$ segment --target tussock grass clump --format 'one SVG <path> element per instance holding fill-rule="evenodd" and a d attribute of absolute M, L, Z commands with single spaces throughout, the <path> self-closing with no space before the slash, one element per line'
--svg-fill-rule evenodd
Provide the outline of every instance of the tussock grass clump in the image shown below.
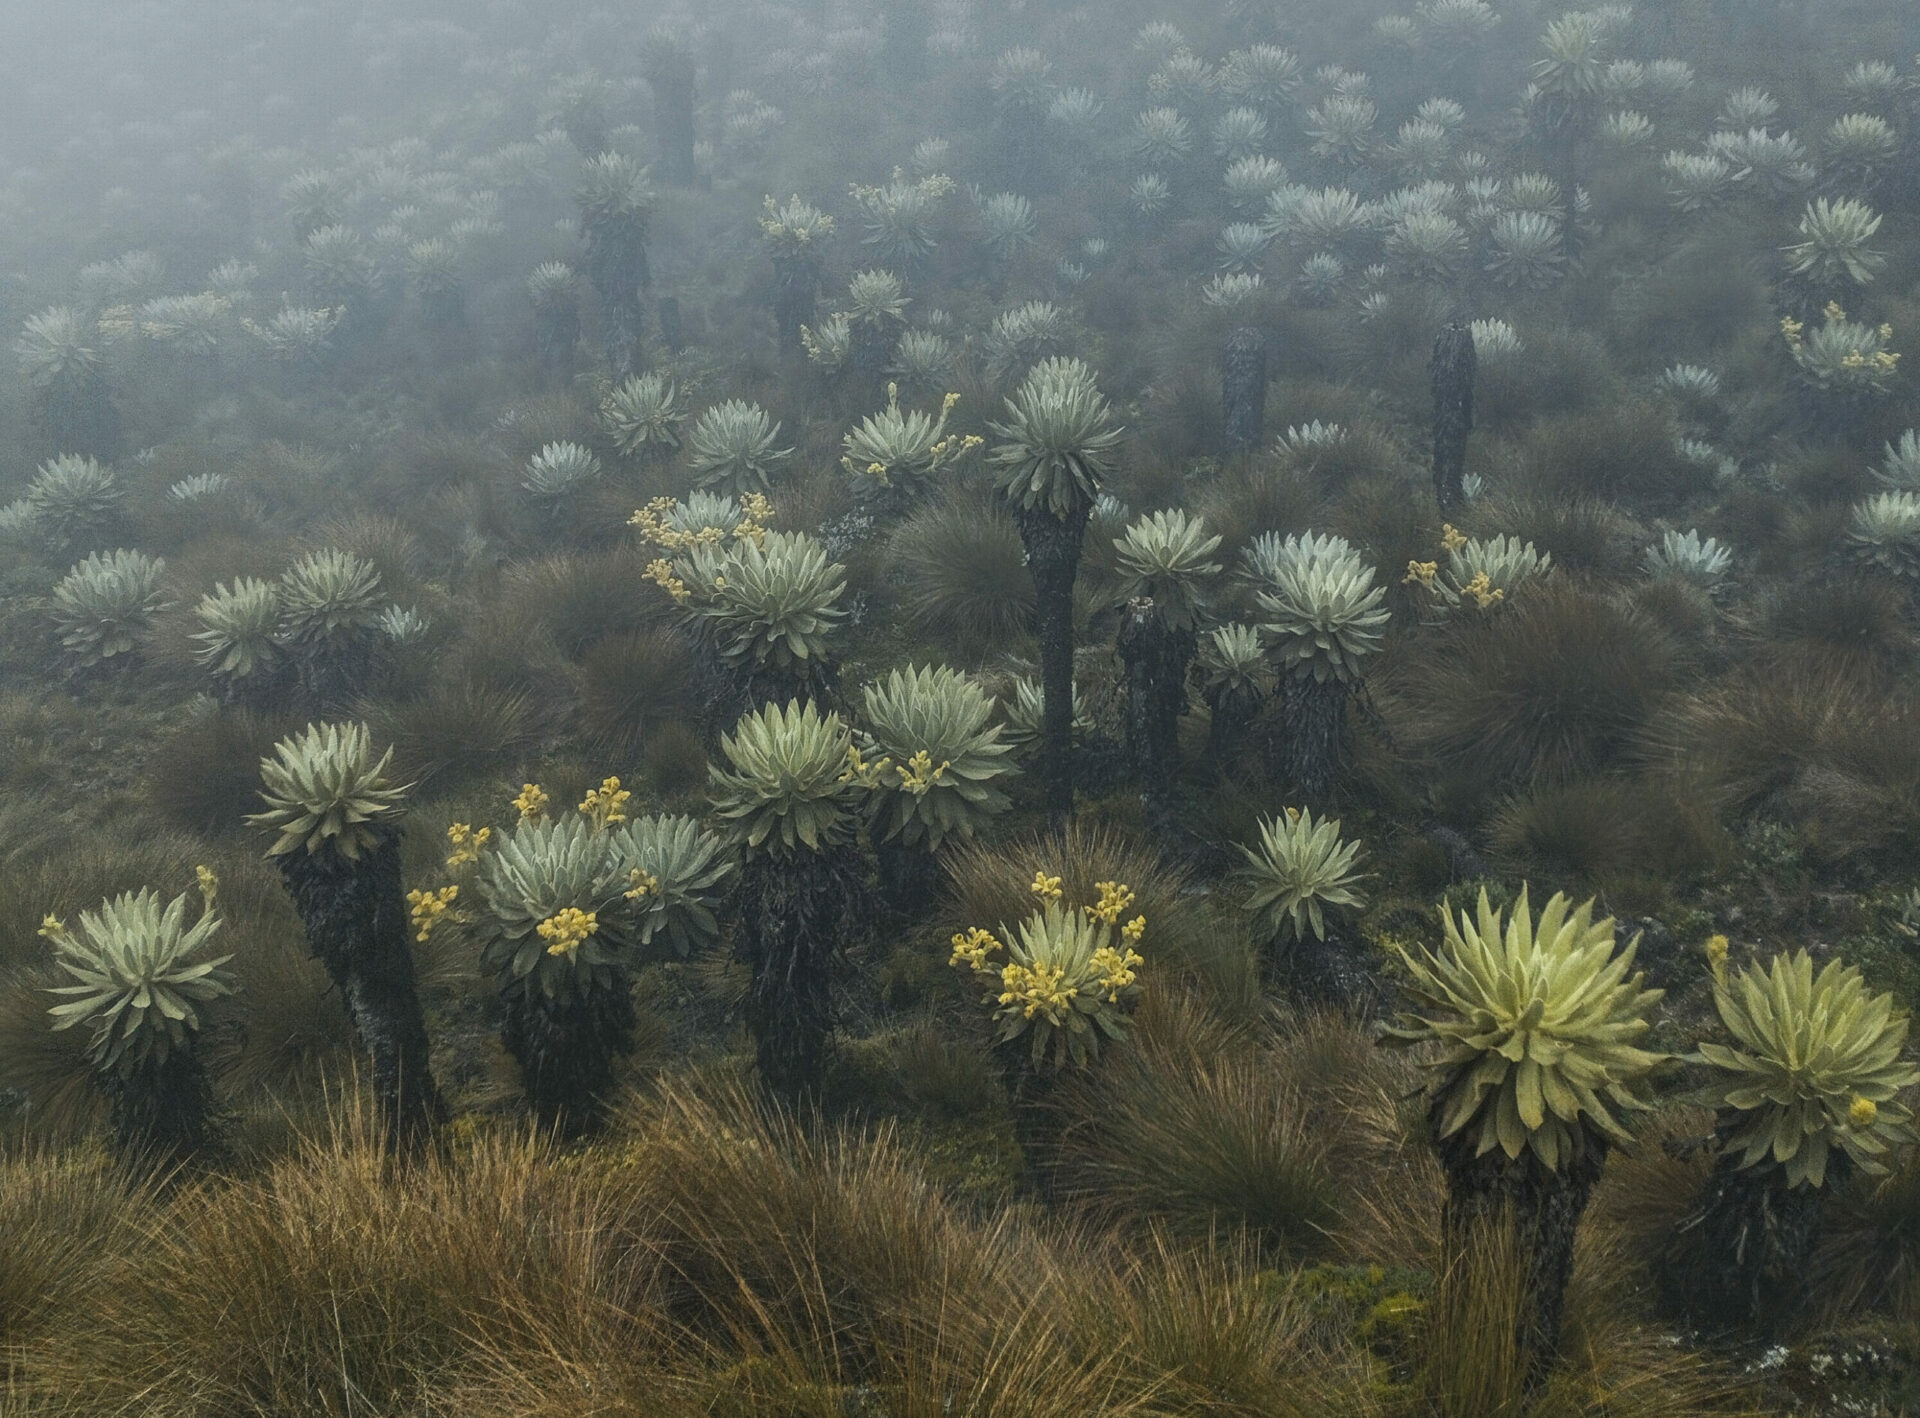
<path fill-rule="evenodd" d="M 1630 750 L 1669 690 L 1680 682 L 1681 667 L 1671 641 L 1648 618 L 1616 600 L 1556 578 L 1531 587 L 1485 616 L 1455 619 L 1448 635 L 1406 665 L 1394 686 L 1390 712 L 1409 744 L 1446 759 L 1486 783 L 1560 783 L 1615 764 Z"/>
<path fill-rule="evenodd" d="M 1344 1226 L 1357 1217 L 1355 1178 L 1380 1166 L 1396 1140 L 1393 1096 L 1398 1076 L 1353 1023 L 1330 1018 L 1307 1020 L 1256 1046 L 1193 1049 L 1183 1040 L 1144 1042 L 1076 1093 L 1070 1105 L 1078 1119 L 1066 1134 L 1064 1172 L 1070 1192 L 1104 1218 L 1137 1222 L 1156 1217 L 1189 1238 L 1244 1231 L 1260 1249 L 1298 1261 L 1342 1253 Z"/>
<path fill-rule="evenodd" d="M 913 631 L 931 636 L 970 661 L 1010 647 L 1030 632 L 1034 613 L 1034 591 L 1019 534 L 1002 506 L 981 497 L 958 495 L 915 512 L 890 533 L 885 544 L 883 586 Z"/>
<path fill-rule="evenodd" d="M 1852 678 L 1835 677 L 1815 667 L 1743 671 L 1670 706 L 1648 729 L 1650 752 L 1696 771 L 1708 795 L 1726 811 L 1796 821 L 1809 845 L 1822 857 L 1841 858 L 1862 852 L 1906 848 L 1920 841 L 1920 715 L 1908 694 Z"/>

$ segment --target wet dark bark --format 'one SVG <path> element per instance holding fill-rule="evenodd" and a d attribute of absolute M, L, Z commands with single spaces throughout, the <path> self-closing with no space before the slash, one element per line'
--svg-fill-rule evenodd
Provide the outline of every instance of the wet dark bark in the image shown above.
<path fill-rule="evenodd" d="M 691 69 L 674 66 L 668 72 L 651 77 L 649 81 L 654 91 L 656 124 L 660 135 L 662 177 L 667 183 L 677 186 L 691 186 L 695 179 L 694 150 L 694 115 L 695 85 Z"/>
<path fill-rule="evenodd" d="M 796 357 L 805 352 L 800 337 L 801 328 L 813 325 L 820 278 L 816 265 L 810 259 L 775 260 L 776 285 L 774 307 L 779 347 L 783 355 Z"/>
<path fill-rule="evenodd" d="M 190 1048 L 172 1050 L 163 1062 L 147 1061 L 128 1074 L 109 1074 L 106 1084 L 117 1151 L 135 1166 L 164 1168 L 186 1160 L 206 1145 L 212 1097 L 204 1066 Z"/>
<path fill-rule="evenodd" d="M 1601 1175 L 1607 1149 L 1605 1142 L 1583 1129 L 1575 1130 L 1577 1154 L 1556 1171 L 1546 1166 L 1530 1149 L 1510 1160 L 1500 1148 L 1475 1157 L 1476 1136 L 1470 1128 L 1439 1140 L 1437 1111 L 1429 1111 L 1429 1121 L 1449 1191 L 1443 1219 L 1443 1241 L 1450 1262 L 1483 1242 L 1487 1226 L 1513 1225 L 1515 1251 L 1523 1266 L 1515 1342 L 1526 1360 L 1530 1387 L 1541 1382 L 1557 1353 L 1578 1222 Z"/>
<path fill-rule="evenodd" d="M 1473 401 L 1477 359 L 1471 328 L 1464 321 L 1447 323 L 1436 339 L 1430 366 L 1434 406 L 1432 475 L 1438 506 L 1443 515 L 1452 512 L 1463 500 L 1466 448 L 1473 425 Z"/>
<path fill-rule="evenodd" d="M 1073 812 L 1072 738 L 1073 696 L 1073 588 L 1091 508 L 1090 500 L 1078 497 L 1063 519 L 1042 508 L 1016 508 L 1014 512 L 1036 588 L 1036 620 L 1040 649 L 1043 704 L 1041 777 L 1046 807 L 1056 825 L 1063 825 Z"/>
<path fill-rule="evenodd" d="M 1284 731 L 1279 750 L 1281 776 L 1303 805 L 1319 806 L 1327 800 L 1337 765 L 1349 687 L 1337 679 L 1317 681 L 1305 676 L 1292 676 L 1284 683 Z"/>
<path fill-rule="evenodd" d="M 1193 632 L 1173 630 L 1151 598 L 1138 597 L 1124 609 L 1115 647 L 1125 667 L 1127 694 L 1125 730 L 1130 759 L 1140 785 L 1149 829 L 1164 839 L 1174 830 L 1173 799 L 1179 764 L 1178 719 L 1188 706 L 1184 679 L 1196 645 Z"/>
<path fill-rule="evenodd" d="M 1206 752 L 1208 761 L 1217 772 L 1232 771 L 1234 763 L 1244 743 L 1247 730 L 1258 716 L 1263 700 L 1259 692 L 1249 684 L 1231 688 L 1223 686 L 1207 690 L 1205 695 L 1210 711 L 1210 719 Z"/>
<path fill-rule="evenodd" d="M 910 846 L 895 837 L 875 842 L 875 858 L 880 889 L 888 907 L 902 916 L 911 916 L 923 911 L 942 886 L 942 874 L 936 855 L 923 843 Z"/>
<path fill-rule="evenodd" d="M 1665 1288 L 1691 1322 L 1711 1331 L 1744 1331 L 1772 1339 L 1797 1314 L 1809 1263 L 1818 1241 L 1826 1191 L 1818 1187 L 1788 1188 L 1784 1168 L 1769 1163 L 1750 1168 L 1739 1168 L 1736 1157 L 1724 1154 L 1717 1161 L 1696 1211 L 1682 1223 L 1682 1231 L 1693 1233 L 1693 1243 L 1679 1249 Z M 1843 1183 L 1850 1167 L 1844 1155 L 1835 1154 L 1829 1162 L 1828 1185 Z"/>
<path fill-rule="evenodd" d="M 399 856 L 397 832 L 352 862 L 329 850 L 317 854 L 298 851 L 274 859 L 308 936 L 310 949 L 342 993 L 348 1015 L 372 1062 L 374 1092 L 394 1141 L 414 1139 L 439 1118 L 443 1109 L 431 1073 L 428 1039 L 417 991 Z"/>
<path fill-rule="evenodd" d="M 635 1017 L 625 973 L 617 970 L 611 988 L 595 989 L 560 1000 L 549 999 L 523 987 L 504 1001 L 503 1043 L 518 1064 L 527 1101 L 543 1125 L 565 1136 L 579 1136 L 599 1128 L 612 1090 L 616 1060 L 632 1052 Z"/>
<path fill-rule="evenodd" d="M 1225 444 L 1230 451 L 1242 451 L 1258 447 L 1264 437 L 1264 415 L 1268 381 L 1266 343 L 1261 331 L 1250 327 L 1239 327 L 1232 332 L 1226 343 L 1223 355 L 1222 396 Z"/>
<path fill-rule="evenodd" d="M 535 305 L 535 337 L 538 359 L 543 375 L 551 382 L 563 382 L 571 371 L 574 350 L 580 338 L 581 321 L 577 298 L 570 294 L 562 298 L 548 300 Z"/>
<path fill-rule="evenodd" d="M 820 853 L 801 851 L 788 856 L 754 855 L 742 873 L 740 904 L 742 919 L 736 954 L 753 972 L 745 1016 L 756 1043 L 756 1061 L 764 1083 L 777 1094 L 795 1103 L 817 1100 L 835 1022 L 831 975 L 834 958 L 859 917 L 864 889 L 849 848 L 834 848 Z"/>
<path fill-rule="evenodd" d="M 683 350 L 685 346 L 680 306 L 676 297 L 670 295 L 659 298 L 657 312 L 662 338 L 670 351 L 677 354 Z"/>
<path fill-rule="evenodd" d="M 584 229 L 587 275 L 596 295 L 604 347 L 616 382 L 643 370 L 642 346 L 645 324 L 644 291 L 651 285 L 643 223 L 636 218 L 611 218 L 589 222 Z"/>

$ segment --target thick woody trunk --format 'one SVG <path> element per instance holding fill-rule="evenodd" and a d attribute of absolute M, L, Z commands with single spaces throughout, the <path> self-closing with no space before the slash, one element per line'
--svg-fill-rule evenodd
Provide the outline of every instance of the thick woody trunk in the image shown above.
<path fill-rule="evenodd" d="M 677 186 L 691 186 L 695 179 L 694 148 L 694 110 L 695 90 L 692 73 L 677 70 L 651 80 L 654 92 L 656 123 L 660 134 L 662 175 L 667 183 Z"/>
<path fill-rule="evenodd" d="M 191 1049 L 175 1048 L 162 1063 L 148 1060 L 128 1075 L 109 1075 L 107 1086 L 116 1145 L 121 1156 L 137 1166 L 166 1167 L 186 1160 L 206 1144 L 212 1095 L 203 1065 Z"/>
<path fill-rule="evenodd" d="M 1473 426 L 1473 401 L 1477 359 L 1471 327 L 1462 322 L 1452 322 L 1445 326 L 1436 340 L 1430 367 L 1434 405 L 1432 474 L 1438 506 L 1443 515 L 1451 512 L 1462 502 L 1467 442 Z"/>
<path fill-rule="evenodd" d="M 524 990 L 506 1000 L 501 1040 L 519 1065 L 526 1097 L 542 1125 L 573 1137 L 597 1128 L 612 1090 L 615 1061 L 632 1050 L 635 1016 L 624 972 L 618 972 L 612 987 L 551 1001 Z"/>
<path fill-rule="evenodd" d="M 1056 826 L 1071 818 L 1073 805 L 1072 741 L 1073 698 L 1073 588 L 1091 509 L 1090 500 L 1079 498 L 1063 519 L 1042 508 L 1016 508 L 1015 519 L 1027 552 L 1036 591 L 1036 613 L 1044 700 L 1042 724 L 1042 777 L 1046 807 Z"/>
<path fill-rule="evenodd" d="M 825 1072 L 829 1045 L 836 1021 L 831 978 L 833 960 L 858 912 L 861 886 L 850 857 L 843 848 L 816 853 L 802 851 L 786 858 L 759 854 L 748 861 L 741 882 L 742 927 L 737 954 L 752 970 L 746 1014 L 756 1045 L 756 1061 L 763 1080 L 772 1091 L 793 1102 L 817 1101 Z"/>
<path fill-rule="evenodd" d="M 1305 806 L 1321 806 L 1329 795 L 1338 759 L 1349 687 L 1338 679 L 1315 680 L 1305 676 L 1292 676 L 1284 684 L 1284 733 L 1279 749 L 1281 778 Z"/>
<path fill-rule="evenodd" d="M 305 927 L 311 949 L 342 994 L 352 1024 L 371 1057 L 374 1092 L 395 1141 L 414 1139 L 438 1118 L 442 1107 L 431 1073 L 428 1038 L 416 987 L 396 833 L 353 862 L 333 854 L 297 852 L 276 858 L 284 882 Z"/>
<path fill-rule="evenodd" d="M 1676 1253 L 1682 1258 L 1668 1279 L 1668 1291 L 1692 1322 L 1710 1330 L 1752 1332 L 1771 1339 L 1797 1314 L 1811 1254 L 1818 1240 L 1826 1192 L 1823 1188 L 1787 1186 L 1785 1168 L 1770 1164 L 1741 1169 L 1736 1156 L 1721 1155 L 1709 1179 L 1701 1203 L 1683 1227 L 1697 1234 L 1693 1244 Z M 1843 1183 L 1849 1165 L 1842 1154 L 1829 1162 L 1828 1185 Z"/>
<path fill-rule="evenodd" d="M 650 273 L 644 239 L 634 223 L 614 220 L 590 223 L 585 230 L 587 275 L 596 295 L 604 347 L 616 383 L 641 371 L 645 313 L 643 293 L 650 284 Z"/>
<path fill-rule="evenodd" d="M 1267 357 L 1265 340 L 1260 330 L 1240 326 L 1229 335 L 1223 354 L 1222 396 L 1225 443 L 1229 451 L 1236 452 L 1258 448 L 1264 436 L 1264 416 L 1267 387 Z"/>
<path fill-rule="evenodd" d="M 545 302 L 535 308 L 535 336 L 537 353 L 542 373 L 550 383 L 563 383 L 571 368 L 573 352 L 580 335 L 580 315 L 577 300 L 570 297 Z"/>
<path fill-rule="evenodd" d="M 817 267 L 809 260 L 775 260 L 776 283 L 774 309 L 780 351 L 787 357 L 798 357 L 804 353 L 800 330 L 814 324 L 817 293 L 820 282 Z"/>
<path fill-rule="evenodd" d="M 1571 1274 L 1576 1228 L 1601 1174 L 1606 1154 L 1605 1142 L 1583 1129 L 1576 1129 L 1576 1155 L 1557 1170 L 1548 1167 L 1529 1149 L 1513 1160 L 1500 1149 L 1475 1156 L 1476 1136 L 1467 1129 L 1435 1142 L 1449 1189 L 1442 1226 L 1448 1262 L 1472 1265 L 1470 1248 L 1484 1244 L 1488 1227 L 1512 1225 L 1515 1256 L 1521 1266 L 1514 1341 L 1526 1364 L 1528 1387 L 1538 1386 L 1556 1356 L 1561 1333 L 1565 1290 Z M 1437 1113 L 1428 1118 L 1437 1131 Z"/>
<path fill-rule="evenodd" d="M 1127 704 L 1125 729 L 1129 755 L 1139 781 L 1150 830 L 1163 838 L 1173 829 L 1173 794 L 1179 766 L 1178 721 L 1186 706 L 1185 673 L 1195 648 L 1193 633 L 1173 630 L 1150 598 L 1140 596 L 1126 606 L 1115 647 L 1126 668 Z"/>

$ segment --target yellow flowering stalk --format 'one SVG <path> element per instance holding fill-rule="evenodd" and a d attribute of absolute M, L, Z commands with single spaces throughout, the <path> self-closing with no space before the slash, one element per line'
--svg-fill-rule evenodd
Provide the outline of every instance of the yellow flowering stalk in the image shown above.
<path fill-rule="evenodd" d="M 618 776 L 608 776 L 597 789 L 589 791 L 578 807 L 579 811 L 588 816 L 599 831 L 628 820 L 625 807 L 632 796 L 631 792 L 622 788 Z"/>
<path fill-rule="evenodd" d="M 1402 579 L 1402 584 L 1416 584 L 1425 589 L 1432 590 L 1438 569 L 1438 563 L 1434 561 L 1424 562 L 1409 560 L 1407 573 Z"/>
<path fill-rule="evenodd" d="M 517 811 L 522 822 L 538 822 L 544 819 L 550 801 L 549 796 L 539 785 L 529 782 L 523 784 L 519 794 L 512 799 L 511 805 Z"/>
<path fill-rule="evenodd" d="M 415 890 L 407 892 L 410 919 L 415 931 L 415 941 L 425 943 L 440 920 L 448 915 L 458 895 L 458 885 L 448 885 L 435 891 Z"/>
<path fill-rule="evenodd" d="M 912 755 L 905 765 L 895 765 L 895 771 L 901 780 L 901 790 L 915 797 L 923 797 L 939 783 L 951 764 L 945 760 L 937 766 L 933 765 L 929 754 L 923 749 Z"/>
<path fill-rule="evenodd" d="M 219 879 L 213 869 L 205 865 L 196 865 L 195 870 L 196 884 L 203 901 L 203 910 L 211 911 L 215 905 L 219 888 Z"/>
<path fill-rule="evenodd" d="M 1032 1067 L 1084 1066 L 1097 1056 L 1101 1041 L 1123 1039 L 1127 1025 L 1126 1012 L 1140 992 L 1138 973 L 1144 959 L 1135 949 L 1147 926 L 1143 915 L 1118 924 L 1135 899 L 1130 887 L 1114 882 L 1099 883 L 1100 900 L 1075 910 L 1064 901 L 1059 878 L 1038 872 L 1031 891 L 1045 903 L 1014 931 L 996 934 L 978 926 L 952 936 L 950 966 L 965 966 L 987 987 L 981 1001 L 992 1009 L 999 1044 L 1029 1039 L 1027 1059 Z"/>
<path fill-rule="evenodd" d="M 1481 570 L 1460 588 L 1462 597 L 1471 597 L 1479 609 L 1485 610 L 1503 600 L 1505 596 L 1504 590 L 1493 587 L 1488 572 Z"/>
<path fill-rule="evenodd" d="M 1710 936 L 1705 943 L 1703 949 L 1711 971 L 1716 981 L 1725 984 L 1725 967 L 1729 952 L 1730 944 L 1728 937 L 1717 933 Z"/>
<path fill-rule="evenodd" d="M 1797 346 L 1801 341 L 1804 329 L 1804 323 L 1785 315 L 1780 322 L 1780 329 L 1783 336 L 1789 346 Z"/>
<path fill-rule="evenodd" d="M 477 861 L 492 835 L 491 828 L 483 827 L 476 830 L 466 823 L 458 822 L 449 825 L 446 836 L 452 849 L 445 860 L 445 867 L 452 869 Z"/>
<path fill-rule="evenodd" d="M 959 396 L 947 394 L 937 415 L 900 409 L 897 383 L 888 383 L 888 407 L 866 418 L 844 437 L 842 467 L 865 492 L 872 493 L 901 484 L 915 485 L 929 483 L 962 457 L 983 445 L 983 439 L 974 435 L 950 435 L 946 425 Z"/>
<path fill-rule="evenodd" d="M 622 894 L 627 901 L 635 901 L 660 894 L 660 883 L 658 877 L 636 866 L 628 871 L 629 889 Z"/>
<path fill-rule="evenodd" d="M 1457 551 L 1467 545 L 1468 538 L 1451 524 L 1443 524 L 1442 530 L 1441 543 L 1443 549 L 1449 552 Z"/>
<path fill-rule="evenodd" d="M 566 906 L 536 926 L 536 934 L 548 943 L 546 949 L 549 956 L 570 956 L 598 930 L 597 913 Z"/>

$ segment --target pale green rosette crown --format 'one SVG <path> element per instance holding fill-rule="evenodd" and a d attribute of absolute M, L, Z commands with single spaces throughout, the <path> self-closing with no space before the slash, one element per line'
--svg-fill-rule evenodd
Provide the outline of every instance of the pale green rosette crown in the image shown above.
<path fill-rule="evenodd" d="M 587 815 L 572 815 L 521 823 L 503 835 L 500 845 L 482 856 L 476 882 L 484 911 L 478 923 L 483 963 L 496 972 L 504 991 L 537 991 L 552 1001 L 611 986 L 628 938 L 620 909 L 629 886 L 627 870 L 606 836 Z M 582 939 L 543 934 L 541 927 L 568 912 L 578 912 L 594 921 Z"/>
<path fill-rule="evenodd" d="M 1001 727 L 992 722 L 994 702 L 969 676 L 944 666 L 895 670 L 864 691 L 866 726 L 862 747 L 877 760 L 871 767 L 880 829 L 884 836 L 937 851 L 949 835 L 971 836 L 982 823 L 1008 809 L 1009 801 L 995 781 L 1016 771 L 1006 760 L 1012 746 L 1003 740 Z"/>
<path fill-rule="evenodd" d="M 1642 988 L 1643 974 L 1630 974 L 1638 938 L 1616 953 L 1612 919 L 1592 920 L 1592 901 L 1574 908 L 1563 894 L 1554 894 L 1535 922 L 1524 889 L 1505 923 L 1482 891 L 1476 919 L 1443 911 L 1445 938 L 1438 952 L 1397 948 L 1417 1012 L 1403 1013 L 1387 1031 L 1390 1039 L 1434 1045 L 1431 1119 L 1441 1142 L 1463 1133 L 1478 1157 L 1498 1149 L 1511 1161 L 1528 1152 L 1554 1171 L 1581 1154 L 1583 1129 L 1612 1144 L 1631 1140 L 1620 1114 L 1649 1108 L 1635 1087 L 1662 1059 L 1635 1044 L 1648 1028 L 1644 1013 L 1663 993 Z"/>
<path fill-rule="evenodd" d="M 222 919 L 208 908 L 190 928 L 186 923 L 188 896 L 182 893 L 163 908 L 157 891 L 145 888 L 106 900 L 96 910 L 80 912 L 78 934 L 51 920 L 43 931 L 54 943 L 55 962 L 75 983 L 50 987 L 51 994 L 72 997 L 50 1009 L 55 1031 L 86 1023 L 94 1031 L 88 1054 L 94 1065 L 127 1075 L 146 1063 L 161 1064 L 201 1026 L 197 1007 L 234 992 L 231 976 L 221 968 L 231 956 L 193 960 L 218 930 Z"/>
<path fill-rule="evenodd" d="M 1223 569 L 1212 557 L 1222 541 L 1218 535 L 1209 535 L 1203 520 L 1178 510 L 1164 510 L 1136 520 L 1113 543 L 1123 580 L 1120 599 L 1149 596 L 1168 624 L 1177 629 L 1193 629 L 1207 603 L 1207 583 Z"/>
<path fill-rule="evenodd" d="M 1302 939 L 1310 929 L 1315 938 L 1324 938 L 1326 907 L 1357 908 L 1363 903 L 1354 886 L 1362 877 L 1355 869 L 1362 844 L 1341 840 L 1341 822 L 1324 818 L 1316 822 L 1310 810 L 1288 808 L 1281 816 L 1260 820 L 1260 849 L 1239 848 L 1247 863 L 1245 873 L 1252 887 L 1244 907 L 1257 915 L 1265 935 Z"/>
<path fill-rule="evenodd" d="M 1030 371 L 1007 403 L 1008 421 L 990 426 L 1003 441 L 990 454 L 999 491 L 1012 505 L 1026 510 L 1043 509 L 1062 519 L 1077 503 L 1093 501 L 1111 467 L 1121 433 L 1090 369 L 1078 359 L 1062 357 L 1043 360 Z"/>
<path fill-rule="evenodd" d="M 1390 617 L 1384 602 L 1384 589 L 1374 584 L 1374 572 L 1342 539 L 1315 538 L 1310 534 L 1303 538 L 1288 538 L 1269 566 L 1261 568 L 1267 582 L 1256 598 L 1266 619 L 1262 627 L 1283 673 L 1319 682 L 1333 680 L 1349 684 L 1359 678 L 1361 662 L 1381 646 L 1381 629 Z"/>
<path fill-rule="evenodd" d="M 736 867 L 721 841 L 690 816 L 651 815 L 620 826 L 609 835 L 608 849 L 628 905 L 626 912 L 637 944 L 647 946 L 659 937 L 683 959 L 719 938 L 719 924 L 713 908 L 719 885 Z"/>
<path fill-rule="evenodd" d="M 730 824 L 734 841 L 748 848 L 779 854 L 820 850 L 843 843 L 850 834 L 850 809 L 860 789 L 850 768 L 851 732 L 838 713 L 821 714 L 812 704 L 793 700 L 783 707 L 771 704 L 743 716 L 731 735 L 722 735 L 721 747 L 729 768 L 714 764 L 710 771 L 716 816 Z"/>
<path fill-rule="evenodd" d="M 266 811 L 247 817 L 248 824 L 278 834 L 268 856 L 330 851 L 351 862 L 378 844 L 402 811 L 408 787 L 390 785 L 385 776 L 393 749 L 374 759 L 368 729 L 362 724 L 309 725 L 302 733 L 280 741 L 260 765 Z"/>
<path fill-rule="evenodd" d="M 1714 1089 L 1721 1110 L 1721 1132 L 1741 1168 L 1771 1163 L 1784 1168 L 1789 1187 L 1822 1187 L 1836 1147 L 1861 1173 L 1878 1174 L 1887 1170 L 1877 1159 L 1892 1145 L 1914 1141 L 1910 1110 L 1895 1100 L 1898 1092 L 1920 1081 L 1920 1070 L 1901 1058 L 1909 1022 L 1888 994 L 1870 995 L 1858 970 L 1834 960 L 1815 974 L 1808 954 L 1797 951 L 1716 981 L 1714 996 L 1719 1017 L 1734 1044 L 1700 1043 L 1696 1057 L 1719 1073 Z"/>
<path fill-rule="evenodd" d="M 780 670 L 802 669 L 829 658 L 833 636 L 846 614 L 838 604 L 845 589 L 845 567 L 831 561 L 821 543 L 804 533 L 770 532 L 759 538 L 738 538 L 723 554 L 692 557 L 687 580 L 700 584 L 709 594 L 695 611 L 713 631 L 722 659 L 738 667 L 768 666 Z"/>
<path fill-rule="evenodd" d="M 107 553 L 94 553 L 72 568 L 55 587 L 50 598 L 50 613 L 67 659 L 83 668 L 132 652 L 151 627 L 154 615 L 167 604 L 158 584 L 166 563 L 137 551 L 122 549 Z"/>

